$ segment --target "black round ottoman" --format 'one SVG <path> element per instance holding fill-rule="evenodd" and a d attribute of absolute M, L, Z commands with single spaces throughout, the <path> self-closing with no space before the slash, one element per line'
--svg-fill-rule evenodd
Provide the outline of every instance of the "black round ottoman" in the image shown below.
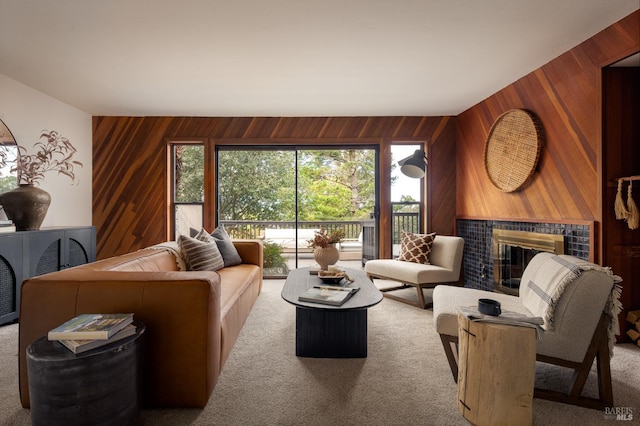
<path fill-rule="evenodd" d="M 136 425 L 140 406 L 142 338 L 145 328 L 143 322 L 135 321 L 136 329 L 135 335 L 77 355 L 72 352 L 56 341 L 49 341 L 46 336 L 38 339 L 27 348 L 27 363 L 32 425 L 36 426 L 41 425 Z"/>

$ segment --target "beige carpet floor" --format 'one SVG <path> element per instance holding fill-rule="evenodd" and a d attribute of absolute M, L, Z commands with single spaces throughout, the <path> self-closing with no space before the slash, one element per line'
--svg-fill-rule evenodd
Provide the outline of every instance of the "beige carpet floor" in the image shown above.
<path fill-rule="evenodd" d="M 261 294 L 224 368 L 208 405 L 203 409 L 180 409 L 142 410 L 140 425 L 466 425 L 470 424 L 458 413 L 456 402 L 456 388 L 438 336 L 434 331 L 432 312 L 387 299 L 368 311 L 369 330 L 368 357 L 364 359 L 323 359 L 299 358 L 294 355 L 295 308 L 282 300 L 280 296 L 283 280 L 266 280 Z M 30 425 L 29 411 L 21 408 L 18 396 L 17 373 L 17 324 L 0 327 L 0 425 Z M 623 424 L 640 424 L 640 348 L 630 344 L 616 346 L 612 367 L 614 396 L 617 407 L 632 408 L 634 420 Z M 603 412 L 535 399 L 533 405 L 533 425 L 598 425 L 619 423 L 606 417 Z M 571 378 L 566 372 L 544 366 L 538 366 L 537 382 L 565 382 Z M 590 377 L 588 392 L 595 395 L 595 378 Z"/>

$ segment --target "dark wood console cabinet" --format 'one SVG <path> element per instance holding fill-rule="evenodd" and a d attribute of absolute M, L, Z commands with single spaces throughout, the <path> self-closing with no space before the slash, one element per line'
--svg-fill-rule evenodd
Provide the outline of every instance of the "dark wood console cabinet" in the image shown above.
<path fill-rule="evenodd" d="M 23 281 L 31 277 L 95 261 L 96 251 L 96 237 L 95 226 L 80 227 L 48 228 L 35 231 L 24 231 L 12 233 L 0 234 L 0 325 L 19 319 L 20 288 Z"/>

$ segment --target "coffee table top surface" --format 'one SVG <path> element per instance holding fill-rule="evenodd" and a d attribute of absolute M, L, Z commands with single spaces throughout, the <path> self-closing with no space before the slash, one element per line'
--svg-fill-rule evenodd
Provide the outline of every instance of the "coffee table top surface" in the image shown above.
<path fill-rule="evenodd" d="M 332 310 L 365 309 L 375 305 L 380 302 L 383 298 L 382 294 L 364 272 L 356 269 L 348 268 L 341 268 L 355 281 L 343 286 L 348 287 L 357 287 L 361 289 L 354 294 L 345 303 L 340 306 L 335 306 L 301 301 L 297 300 L 299 296 L 315 285 L 323 284 L 322 280 L 315 274 L 310 274 L 310 267 L 300 268 L 290 271 L 283 287 L 281 295 L 284 300 L 292 304 L 300 307 Z"/>

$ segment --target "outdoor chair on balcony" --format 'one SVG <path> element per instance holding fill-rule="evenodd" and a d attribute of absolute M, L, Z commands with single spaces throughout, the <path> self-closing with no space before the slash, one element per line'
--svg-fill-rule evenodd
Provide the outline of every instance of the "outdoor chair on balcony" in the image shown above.
<path fill-rule="evenodd" d="M 340 260 L 354 260 L 362 258 L 363 239 L 363 235 L 362 230 L 357 239 L 345 239 L 341 241 L 338 245 L 338 249 L 340 253 Z"/>
<path fill-rule="evenodd" d="M 402 232 L 401 253 L 399 259 L 378 259 L 366 261 L 365 271 L 370 278 L 378 278 L 400 282 L 402 285 L 380 289 L 385 297 L 413 305 L 423 309 L 431 307 L 433 303 L 427 303 L 422 288 L 432 288 L 440 284 L 459 282 L 463 253 L 464 241 L 461 237 L 429 234 L 413 234 Z M 417 301 L 396 295 L 390 292 L 410 288 L 415 287 L 417 291 Z M 432 239 L 432 245 L 428 244 L 428 239 Z M 422 251 L 420 247 L 426 247 Z"/>
<path fill-rule="evenodd" d="M 538 362 L 551 364 L 573 370 L 573 377 L 567 391 L 535 388 L 534 397 L 592 408 L 601 409 L 613 406 L 610 358 L 615 340 L 615 334 L 619 333 L 617 317 L 620 307 L 619 299 L 620 289 L 616 282 L 622 281 L 608 269 L 574 257 L 543 252 L 533 257 L 523 272 L 519 296 L 515 296 L 476 289 L 445 286 L 435 288 L 433 294 L 433 313 L 435 328 L 439 334 L 455 380 L 458 381 L 458 307 L 477 307 L 479 298 L 488 298 L 500 301 L 503 312 L 509 311 L 544 319 L 542 338 L 537 341 L 536 358 Z M 595 358 L 597 362 L 597 378 L 599 398 L 583 396 L 583 390 Z"/>
<path fill-rule="evenodd" d="M 293 252 L 297 250 L 303 252 L 309 252 L 313 251 L 309 247 L 309 240 L 313 240 L 315 233 L 320 229 L 311 229 L 279 228 L 266 228 L 264 231 L 264 241 L 270 243 L 277 244 L 282 248 L 284 252 Z"/>

